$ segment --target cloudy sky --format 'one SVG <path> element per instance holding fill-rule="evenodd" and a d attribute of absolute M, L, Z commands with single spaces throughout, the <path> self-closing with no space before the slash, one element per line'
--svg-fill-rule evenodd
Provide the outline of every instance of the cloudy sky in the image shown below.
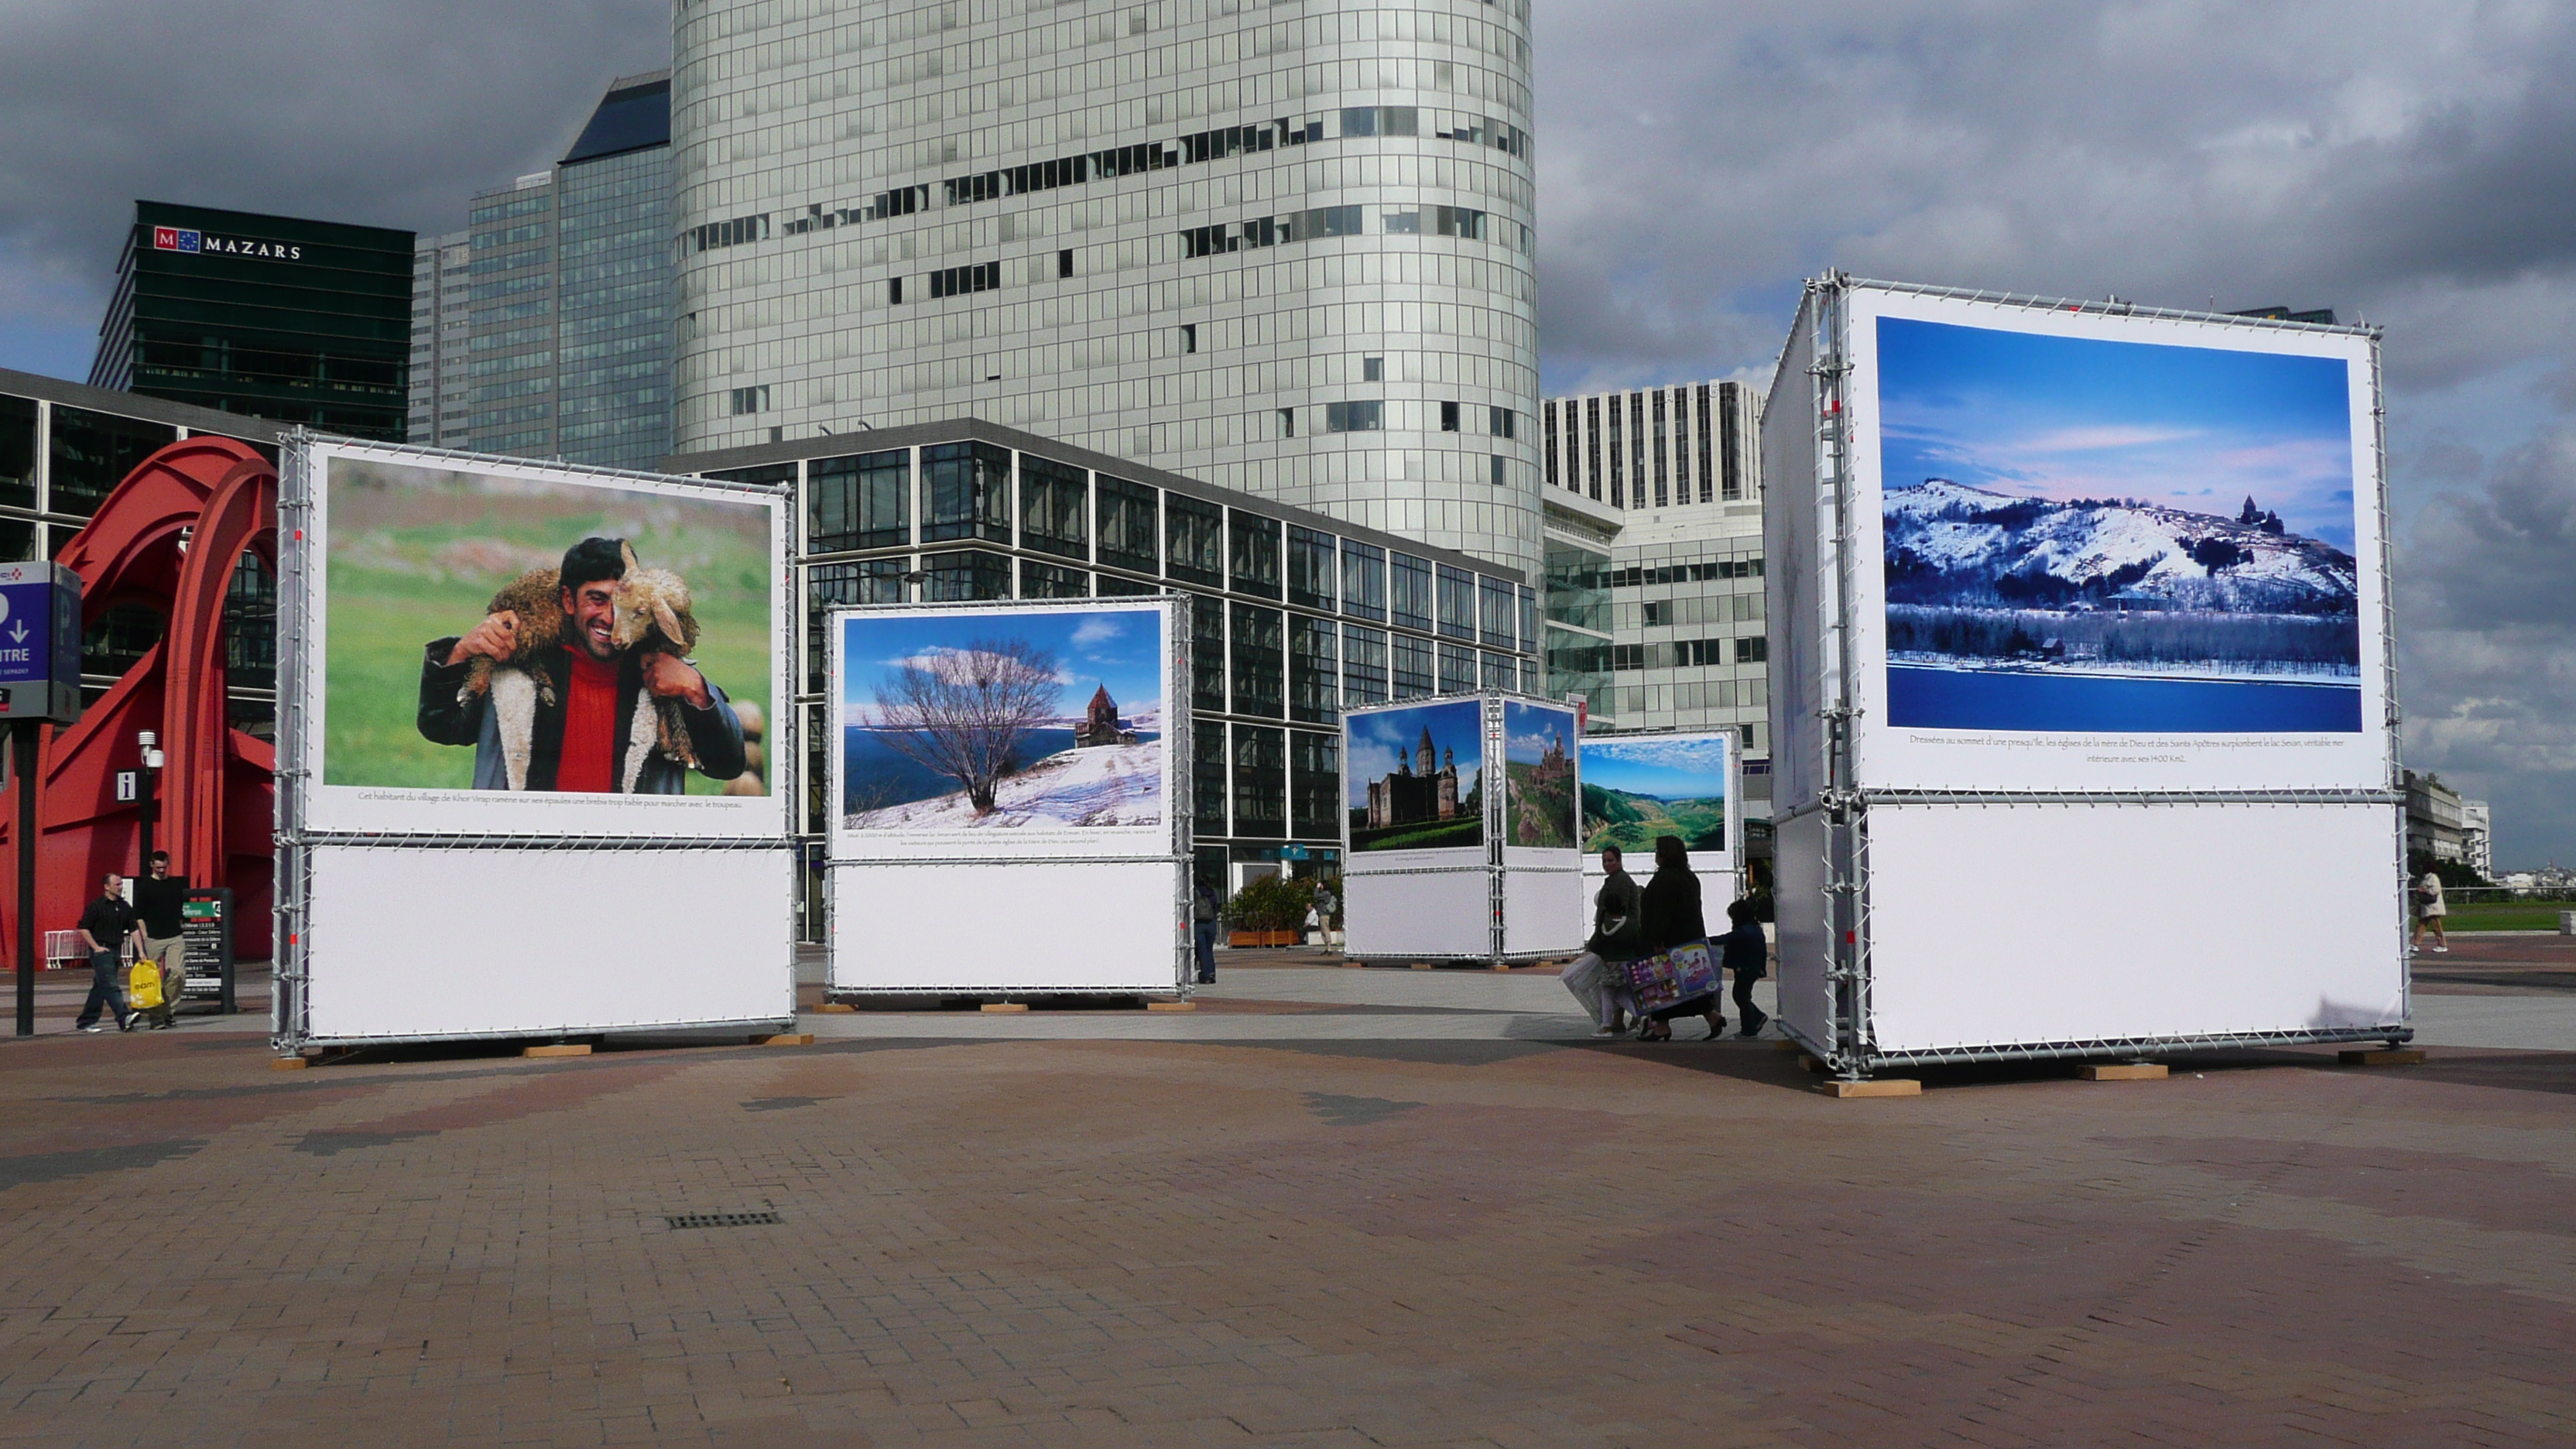
<path fill-rule="evenodd" d="M 1867 276 L 2182 306 L 2328 308 L 2384 326 L 2408 761 L 2496 804 L 2500 862 L 2576 861 L 2576 590 L 2576 373 L 2567 346 L 2576 306 L 2576 7 L 2538 3 L 2068 3 L 2064 0 L 1758 5 L 1699 0 L 1538 0 L 1543 352 L 1550 391 L 1710 376 L 1765 377 L 1803 277 L 1833 265 Z M 137 195 L 427 229 L 455 226 L 466 194 L 552 160 L 610 77 L 667 62 L 667 0 L 568 0 L 560 4 L 78 0 L 0 0 L 0 364 L 75 377 L 86 371 L 121 225 Z"/>

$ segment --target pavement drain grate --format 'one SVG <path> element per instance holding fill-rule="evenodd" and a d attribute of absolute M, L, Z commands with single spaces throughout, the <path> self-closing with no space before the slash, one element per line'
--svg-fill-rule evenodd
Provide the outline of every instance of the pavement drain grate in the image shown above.
<path fill-rule="evenodd" d="M 777 1211 L 713 1213 L 666 1215 L 666 1222 L 671 1230 L 738 1227 L 781 1224 L 783 1220 Z"/>

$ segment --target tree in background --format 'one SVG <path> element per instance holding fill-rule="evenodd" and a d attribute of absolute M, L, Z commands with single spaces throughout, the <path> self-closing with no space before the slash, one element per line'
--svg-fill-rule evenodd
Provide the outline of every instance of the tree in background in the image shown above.
<path fill-rule="evenodd" d="M 978 816 L 994 811 L 999 782 L 1018 767 L 1018 747 L 1028 732 L 1055 717 L 1061 690 L 1055 656 L 1023 640 L 976 640 L 964 647 L 905 661 L 876 690 L 876 705 L 888 748 L 933 772 L 956 779 Z"/>

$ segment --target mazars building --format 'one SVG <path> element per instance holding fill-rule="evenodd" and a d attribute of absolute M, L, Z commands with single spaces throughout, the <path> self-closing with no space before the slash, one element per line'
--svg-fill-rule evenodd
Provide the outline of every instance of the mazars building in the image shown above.
<path fill-rule="evenodd" d="M 1541 558 L 1528 0 L 1425 0 L 1404 9 L 1351 0 L 909 4 L 882 0 L 826 10 L 764 3 L 683 5 L 677 13 L 672 109 L 681 299 L 675 375 L 675 450 L 686 454 L 972 416 L 1537 573 Z"/>

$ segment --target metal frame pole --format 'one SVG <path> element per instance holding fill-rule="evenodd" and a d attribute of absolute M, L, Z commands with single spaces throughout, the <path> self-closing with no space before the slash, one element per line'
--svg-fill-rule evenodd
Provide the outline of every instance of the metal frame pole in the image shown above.
<path fill-rule="evenodd" d="M 18 815 L 16 833 L 18 876 L 18 917 L 15 949 L 17 953 L 15 1034 L 23 1038 L 35 1035 L 35 976 L 38 935 L 35 922 L 36 895 L 37 813 L 36 783 L 38 722 L 28 719 L 12 721 L 13 766 L 17 775 Z"/>

